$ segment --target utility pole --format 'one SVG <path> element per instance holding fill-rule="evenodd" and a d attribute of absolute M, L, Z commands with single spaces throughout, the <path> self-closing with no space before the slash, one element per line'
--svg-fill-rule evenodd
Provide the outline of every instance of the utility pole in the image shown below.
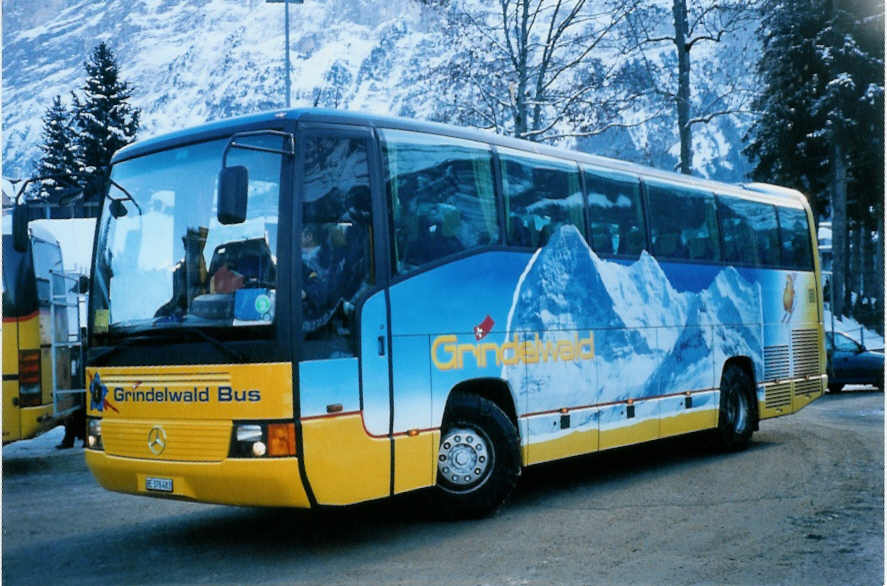
<path fill-rule="evenodd" d="M 303 4 L 303 0 L 266 0 L 267 3 L 283 3 L 285 6 L 284 12 L 285 40 L 285 87 L 286 97 L 285 102 L 286 108 L 291 108 L 291 81 L 290 72 L 291 66 L 290 59 L 289 12 L 289 3 L 299 4 Z"/>

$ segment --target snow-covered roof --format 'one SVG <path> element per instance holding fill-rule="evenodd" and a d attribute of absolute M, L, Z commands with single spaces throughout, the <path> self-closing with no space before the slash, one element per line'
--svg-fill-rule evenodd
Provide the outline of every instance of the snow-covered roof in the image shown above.
<path fill-rule="evenodd" d="M 29 231 L 32 238 L 36 238 L 51 243 L 58 243 L 58 240 L 51 231 L 37 221 L 33 221 L 28 224 Z"/>
<path fill-rule="evenodd" d="M 88 274 L 90 270 L 96 221 L 94 218 L 77 218 L 73 219 L 44 219 L 32 220 L 29 224 L 29 228 L 34 235 L 51 242 L 57 242 L 61 248 L 65 270 Z"/>

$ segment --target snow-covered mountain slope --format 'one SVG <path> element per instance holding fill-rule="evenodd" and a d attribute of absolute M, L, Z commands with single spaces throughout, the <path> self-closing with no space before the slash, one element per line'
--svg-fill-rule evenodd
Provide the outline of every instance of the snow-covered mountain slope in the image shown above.
<path fill-rule="evenodd" d="M 137 0 L 130 2 L 79 0 L 59 1 L 36 16 L 27 8 L 33 4 L 4 1 L 3 41 L 4 176 L 27 173 L 40 141 L 41 117 L 56 93 L 66 98 L 84 82 L 83 63 L 93 46 L 104 40 L 116 54 L 123 78 L 134 86 L 133 102 L 143 110 L 140 138 L 210 120 L 282 107 L 285 102 L 283 5 L 256 0 L 167 1 L 161 0 Z M 325 87 L 324 75 L 336 64 L 353 73 L 359 90 L 348 96 L 349 108 L 380 113 L 398 113 L 400 66 L 412 56 L 410 45 L 424 33 L 424 11 L 411 0 L 393 0 L 381 3 L 368 0 L 331 0 L 290 6 L 293 105 L 312 105 L 315 89 Z"/>
<path fill-rule="evenodd" d="M 599 259 L 574 226 L 560 226 L 548 243 L 533 256 L 516 286 L 506 332 L 507 341 L 519 336 L 531 343 L 539 336 L 538 347 L 593 335 L 594 360 L 562 361 L 540 359 L 533 364 L 503 365 L 502 376 L 524 393 L 541 393 L 533 410 L 544 410 L 559 405 L 582 403 L 581 396 L 593 403 L 622 400 L 627 397 L 653 396 L 679 389 L 707 389 L 717 385 L 714 373 L 729 356 L 746 355 L 760 369 L 761 328 L 761 293 L 758 285 L 747 281 L 732 267 L 723 268 L 708 287 L 698 292 L 677 292 L 656 260 L 646 253 L 630 265 Z"/>
<path fill-rule="evenodd" d="M 70 93 L 83 85 L 83 63 L 96 43 L 104 40 L 116 54 L 123 79 L 134 86 L 133 101 L 142 111 L 140 138 L 210 120 L 283 107 L 285 102 L 283 4 L 258 0 L 50 0 L 27 2 L 3 0 L 3 175 L 20 176 L 29 174 L 39 153 L 41 118 L 56 94 L 70 105 Z M 293 106 L 325 105 L 353 110 L 440 120 L 433 93 L 418 85 L 418 73 L 447 56 L 448 47 L 440 32 L 442 13 L 416 0 L 310 0 L 290 7 Z M 578 145 L 585 150 L 667 168 L 674 166 L 678 140 L 673 121 L 666 118 L 620 133 L 608 133 Z M 727 117 L 714 124 L 697 126 L 695 167 L 703 174 L 729 180 L 741 178 L 747 165 L 739 154 L 742 122 Z"/>

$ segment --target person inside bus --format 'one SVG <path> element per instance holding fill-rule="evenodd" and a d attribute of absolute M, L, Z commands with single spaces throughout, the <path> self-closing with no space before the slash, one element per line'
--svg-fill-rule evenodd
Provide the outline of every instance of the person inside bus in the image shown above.
<path fill-rule="evenodd" d="M 369 281 L 371 246 L 369 242 L 369 214 L 361 211 L 361 202 L 355 201 L 355 205 L 343 212 L 336 221 L 320 225 L 306 224 L 302 237 L 303 275 L 303 330 L 306 334 L 306 339 L 316 342 L 315 347 L 307 349 L 320 356 L 351 355 L 356 352 L 354 335 L 356 330 L 353 325 L 355 302 Z M 354 197 L 360 199 L 361 194 L 355 192 Z"/>
<path fill-rule="evenodd" d="M 301 238 L 301 249 L 302 261 L 305 266 L 309 267 L 312 272 L 325 276 L 330 267 L 330 251 L 324 234 L 325 232 L 321 224 L 315 223 L 306 223 L 303 228 Z"/>
<path fill-rule="evenodd" d="M 233 293 L 239 289 L 243 288 L 245 280 L 244 275 L 238 272 L 231 261 L 225 260 L 221 265 L 212 275 L 210 283 L 210 293 Z"/>
<path fill-rule="evenodd" d="M 207 292 L 207 271 L 203 251 L 207 240 L 208 230 L 206 227 L 188 228 L 186 234 L 182 239 L 184 246 L 184 257 L 177 264 L 173 272 L 173 297 L 155 312 L 155 317 L 181 318 L 189 309 L 190 303 L 196 296 Z"/>
<path fill-rule="evenodd" d="M 303 330 L 307 332 L 314 331 L 326 325 L 333 313 L 335 308 L 331 308 L 331 253 L 321 225 L 314 223 L 306 223 L 303 229 L 301 239 L 302 273 Z"/>

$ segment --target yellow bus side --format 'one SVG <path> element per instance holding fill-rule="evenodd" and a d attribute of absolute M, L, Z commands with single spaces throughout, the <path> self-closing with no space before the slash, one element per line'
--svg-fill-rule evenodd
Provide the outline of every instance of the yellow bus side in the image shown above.
<path fill-rule="evenodd" d="M 41 349 L 40 326 L 40 315 L 36 312 L 21 318 L 3 318 L 3 325 L 3 393 L 3 443 L 30 438 L 45 430 L 46 418 L 52 414 L 52 378 L 49 358 L 41 359 L 41 374 L 42 396 L 41 405 L 32 407 L 20 407 L 19 402 L 19 350 Z"/>

